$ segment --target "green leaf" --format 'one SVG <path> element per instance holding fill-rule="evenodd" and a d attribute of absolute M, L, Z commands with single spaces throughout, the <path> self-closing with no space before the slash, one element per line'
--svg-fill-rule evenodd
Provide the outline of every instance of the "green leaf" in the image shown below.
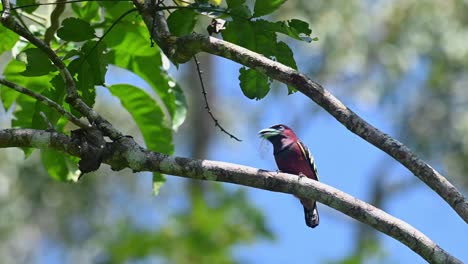
<path fill-rule="evenodd" d="M 230 22 L 226 23 L 226 29 L 222 31 L 222 36 L 224 40 L 234 43 L 253 51 L 257 51 L 257 48 L 255 40 L 256 36 L 254 27 L 252 26 L 251 22 L 241 19 L 237 19 Z"/>
<path fill-rule="evenodd" d="M 172 89 L 172 93 L 174 94 L 175 98 L 175 110 L 173 114 L 172 115 L 172 129 L 175 131 L 182 125 L 185 120 L 187 113 L 187 109 L 188 107 L 186 99 L 182 89 L 181 88 L 177 83 Z"/>
<path fill-rule="evenodd" d="M 240 70 L 239 80 L 241 88 L 245 96 L 249 98 L 258 100 L 264 98 L 268 94 L 270 87 L 270 83 L 268 77 L 264 74 L 259 72 L 252 69 L 248 69 L 243 66 Z"/>
<path fill-rule="evenodd" d="M 57 30 L 57 36 L 63 40 L 68 41 L 73 41 L 77 42 L 91 39 L 95 37 L 95 32 L 88 22 L 84 20 L 76 18 L 67 18 L 62 22 L 62 26 Z"/>
<path fill-rule="evenodd" d="M 163 103 L 172 120 L 172 126 L 174 130 L 185 120 L 187 109 L 187 104 L 182 90 L 162 67 L 162 62 L 161 53 L 158 47 L 150 47 L 147 35 L 147 29 L 143 27 L 136 27 L 133 25 L 125 22 L 117 25 L 116 30 L 110 32 L 106 40 L 109 47 L 113 49 L 113 64 L 122 68 L 130 70 L 145 80 L 157 94 Z M 129 34 L 122 34 L 117 30 L 124 30 Z"/>
<path fill-rule="evenodd" d="M 276 48 L 276 52 L 275 56 L 277 60 L 277 61 L 290 67 L 297 70 L 297 66 L 292 51 L 286 43 L 280 41 L 280 42 L 277 43 Z M 297 91 L 297 89 L 291 85 L 287 85 L 288 90 L 288 94 L 291 94 Z"/>
<path fill-rule="evenodd" d="M 10 51 L 19 39 L 19 35 L 18 35 L 12 31 L 4 27 L 0 27 L 0 35 L 2 39 L 0 42 L 0 56 L 3 52 L 7 51 Z"/>
<path fill-rule="evenodd" d="M 82 59 L 81 62 L 85 61 L 89 66 L 93 76 L 93 83 L 96 85 L 103 85 L 105 81 L 105 76 L 107 71 L 107 67 L 110 62 L 110 59 L 107 53 L 105 53 L 106 47 L 103 42 L 98 43 L 97 41 L 87 41 L 82 47 L 80 51 Z"/>
<path fill-rule="evenodd" d="M 106 42 L 109 47 L 116 50 L 127 58 L 121 58 L 124 56 L 120 56 L 119 59 L 125 59 L 127 62 L 131 56 L 153 56 L 160 52 L 157 47 L 150 47 L 150 41 L 147 29 L 140 26 L 137 27 L 129 22 L 125 21 L 118 24 L 116 26 L 113 30 L 109 32 L 105 39 Z M 159 59 L 156 63 L 160 64 Z M 123 31 L 126 34 L 122 34 Z"/>
<path fill-rule="evenodd" d="M 76 15 L 80 18 L 86 21 L 99 20 L 100 16 L 99 11 L 99 5 L 95 2 L 85 2 L 83 3 L 72 3 L 72 8 Z"/>
<path fill-rule="evenodd" d="M 37 48 L 31 48 L 24 51 L 18 56 L 20 60 L 26 63 L 26 68 L 21 74 L 24 76 L 39 76 L 48 74 L 49 72 L 56 71 L 56 69 L 51 62 L 47 56 L 44 52 Z"/>
<path fill-rule="evenodd" d="M 33 5 L 35 4 L 35 6 L 33 6 L 22 8 L 20 9 L 23 11 L 31 14 L 32 13 L 40 6 L 38 5 L 36 0 L 17 0 L 16 2 L 16 6 L 20 6 Z"/>
<path fill-rule="evenodd" d="M 114 21 L 123 14 L 128 11 L 135 8 L 131 2 L 121 1 L 95 1 L 102 7 L 104 7 L 106 20 L 110 21 Z M 127 21 L 131 21 L 140 20 L 140 16 L 139 16 L 133 15 L 135 16 L 128 16 L 125 18 Z M 124 32 L 127 33 L 129 32 Z"/>
<path fill-rule="evenodd" d="M 243 20 L 248 19 L 252 16 L 249 7 L 245 4 L 245 0 L 227 0 L 228 11 L 233 19 L 241 19 Z"/>
<path fill-rule="evenodd" d="M 56 180 L 63 181 L 67 181 L 68 179 L 69 171 L 67 165 L 66 159 L 64 154 L 59 152 L 47 149 L 43 149 L 41 152 L 41 157 L 42 163 L 44 167 L 48 173 L 50 177 Z"/>
<path fill-rule="evenodd" d="M 272 22 L 261 19 L 257 19 L 259 20 L 255 20 L 257 27 L 263 30 L 267 31 L 271 31 L 284 34 L 295 39 L 303 41 L 310 42 L 313 40 L 310 36 L 312 31 L 309 27 L 308 23 L 297 19 L 293 19 L 289 21 L 284 21 Z"/>
<path fill-rule="evenodd" d="M 143 136 L 147 148 L 154 151 L 170 154 L 173 152 L 172 137 L 172 132 L 164 117 L 164 113 L 156 102 L 143 90 L 133 86 L 125 84 L 121 84 L 108 87 L 113 95 L 119 98 L 123 106 L 132 116 L 139 128 Z"/>
<path fill-rule="evenodd" d="M 277 42 L 276 47 L 276 51 L 275 56 L 279 62 L 288 66 L 294 69 L 298 69 L 296 63 L 294 59 L 293 53 L 292 51 L 286 43 L 279 41 L 281 42 Z"/>
<path fill-rule="evenodd" d="M 289 27 L 299 34 L 304 34 L 308 36 L 312 33 L 312 31 L 309 27 L 309 24 L 306 22 L 302 21 L 298 19 L 293 19 L 289 21 L 288 22 Z"/>
<path fill-rule="evenodd" d="M 190 34 L 193 30 L 197 21 L 198 15 L 194 10 L 188 9 L 178 9 L 171 13 L 168 18 L 167 21 L 171 33 L 176 36 L 181 36 Z"/>
<path fill-rule="evenodd" d="M 269 14 L 273 12 L 281 6 L 287 0 L 256 0 L 254 8 L 254 13 L 253 17 L 258 17 L 263 16 Z"/>
<path fill-rule="evenodd" d="M 76 87 L 79 94 L 83 100 L 88 106 L 93 107 L 95 101 L 96 93 L 94 83 L 95 85 L 94 74 L 92 69 L 88 63 L 84 62 L 81 58 L 77 58 L 69 64 L 68 68 L 70 72 L 76 79 Z M 72 112 L 79 117 L 81 117 L 81 114 L 73 110 Z"/>
<path fill-rule="evenodd" d="M 107 71 L 107 66 L 111 59 L 109 55 L 105 53 L 106 49 L 105 44 L 101 41 L 96 47 L 97 41 L 87 41 L 81 48 L 79 52 L 71 50 L 67 56 L 75 56 L 79 53 L 79 57 L 73 60 L 68 66 L 68 68 L 71 73 L 76 79 L 77 90 L 82 97 L 85 103 L 87 103 L 91 108 L 94 104 L 96 95 L 95 85 L 103 85 L 105 81 L 105 75 Z M 81 114 L 73 110 L 71 111 L 78 116 L 81 116 Z"/>
<path fill-rule="evenodd" d="M 162 186 L 166 181 L 166 180 L 165 176 L 160 173 L 154 172 L 153 175 L 152 179 L 152 183 L 153 195 L 155 195 L 155 196 L 159 194 L 159 191 Z"/>

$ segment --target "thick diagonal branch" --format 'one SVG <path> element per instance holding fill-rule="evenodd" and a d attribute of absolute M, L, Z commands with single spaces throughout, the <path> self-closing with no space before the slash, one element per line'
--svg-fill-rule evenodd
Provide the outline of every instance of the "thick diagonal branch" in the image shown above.
<path fill-rule="evenodd" d="M 459 215 L 468 224 L 468 202 L 460 191 L 438 172 L 414 153 L 405 145 L 374 127 L 351 110 L 327 90 L 303 74 L 278 62 L 270 60 L 262 55 L 239 46 L 222 40 L 196 33 L 178 38 L 170 34 L 163 12 L 151 12 L 151 6 L 145 4 L 140 0 L 133 0 L 139 10 L 153 38 L 172 61 L 180 63 L 187 61 L 199 52 L 205 52 L 226 58 L 259 71 L 276 80 L 295 87 L 302 93 L 307 96 L 328 112 L 349 130 L 385 152 L 402 164 L 444 199 Z"/>
<path fill-rule="evenodd" d="M 141 147 L 130 137 L 124 137 L 106 146 L 108 155 L 103 162 L 110 164 L 113 169 L 117 170 L 129 168 L 135 171 L 150 171 L 202 180 L 225 182 L 258 188 L 272 191 L 293 194 L 300 197 L 312 198 L 384 233 L 400 241 L 427 261 L 431 263 L 462 263 L 460 261 L 446 252 L 422 233 L 410 225 L 394 217 L 375 207 L 323 183 L 294 175 L 267 171 L 255 168 L 229 163 L 206 160 L 200 160 L 170 156 L 146 150 Z M 0 148 L 14 147 L 52 148 L 73 155 L 79 155 L 79 146 L 67 136 L 56 132 L 48 132 L 40 130 L 26 129 L 6 129 L 0 131 Z"/>

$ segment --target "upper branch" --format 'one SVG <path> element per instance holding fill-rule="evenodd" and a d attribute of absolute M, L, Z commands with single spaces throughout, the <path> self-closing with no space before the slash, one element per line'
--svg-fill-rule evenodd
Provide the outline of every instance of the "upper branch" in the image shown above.
<path fill-rule="evenodd" d="M 199 160 L 170 156 L 146 150 L 141 147 L 130 137 L 123 137 L 116 141 L 106 145 L 107 156 L 103 162 L 110 164 L 115 171 L 129 167 L 135 171 L 152 171 L 184 177 L 202 180 L 225 182 L 258 188 L 277 192 L 288 193 L 301 197 L 314 199 L 374 228 L 396 239 L 403 243 L 430 263 L 462 263 L 461 261 L 450 255 L 417 229 L 375 207 L 323 183 L 295 175 L 267 171 L 255 168 L 228 163 L 206 160 Z M 0 148 L 11 147 L 53 148 L 76 156 L 80 151 L 77 143 L 65 135 L 55 132 L 48 132 L 40 130 L 26 129 L 6 129 L 0 131 Z"/>
<path fill-rule="evenodd" d="M 269 59 L 259 54 L 234 44 L 212 37 L 194 33 L 180 38 L 170 35 L 164 15 L 161 11 L 153 12 L 149 5 L 142 4 L 139 0 L 132 1 L 137 7 L 154 39 L 170 59 L 175 62 L 186 62 L 197 53 L 202 51 L 229 59 L 259 71 L 276 80 L 295 87 L 302 93 L 307 96 L 323 108 L 348 129 L 370 143 L 387 153 L 407 168 L 443 198 L 459 215 L 468 224 L 468 202 L 460 191 L 438 172 L 414 153 L 405 145 L 374 127 L 351 110 L 327 90 L 320 85 L 303 74 L 278 62 Z"/>
<path fill-rule="evenodd" d="M 0 21 L 4 26 L 26 39 L 45 53 L 61 73 L 61 75 L 64 80 L 67 91 L 67 96 L 66 101 L 74 108 L 87 117 L 90 123 L 96 124 L 98 128 L 104 131 L 110 138 L 115 139 L 119 138 L 123 135 L 117 130 L 105 119 L 97 113 L 82 100 L 78 94 L 75 81 L 69 70 L 67 69 L 65 64 L 55 52 L 42 40 L 38 38 L 16 22 L 14 18 L 10 16 L 8 10 L 5 9 Z M 2 0 L 3 6 L 10 1 Z"/>

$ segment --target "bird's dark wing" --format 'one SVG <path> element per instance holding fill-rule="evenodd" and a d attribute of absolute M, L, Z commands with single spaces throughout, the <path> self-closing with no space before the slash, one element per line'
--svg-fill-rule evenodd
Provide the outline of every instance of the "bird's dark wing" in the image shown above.
<path fill-rule="evenodd" d="M 314 175 L 318 178 L 316 179 L 319 180 L 319 177 L 317 167 L 316 167 L 314 158 L 310 152 L 308 148 L 305 144 L 300 141 L 299 140 L 298 144 L 304 157 L 306 157 L 306 158 L 308 162 L 311 167 L 311 170 L 316 174 Z"/>

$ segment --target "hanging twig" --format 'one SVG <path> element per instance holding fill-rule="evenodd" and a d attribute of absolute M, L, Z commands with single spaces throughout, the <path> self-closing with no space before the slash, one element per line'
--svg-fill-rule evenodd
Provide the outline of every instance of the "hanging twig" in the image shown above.
<path fill-rule="evenodd" d="M 238 138 L 229 132 L 221 126 L 219 122 L 214 116 L 212 112 L 208 102 L 207 95 L 202 76 L 202 72 L 200 69 L 200 64 L 196 56 L 194 56 L 194 60 L 196 65 L 197 71 L 199 77 L 200 83 L 201 86 L 205 104 L 205 108 L 213 121 L 214 122 L 216 127 L 218 127 L 221 131 L 237 141 L 241 142 L 242 140 Z"/>

